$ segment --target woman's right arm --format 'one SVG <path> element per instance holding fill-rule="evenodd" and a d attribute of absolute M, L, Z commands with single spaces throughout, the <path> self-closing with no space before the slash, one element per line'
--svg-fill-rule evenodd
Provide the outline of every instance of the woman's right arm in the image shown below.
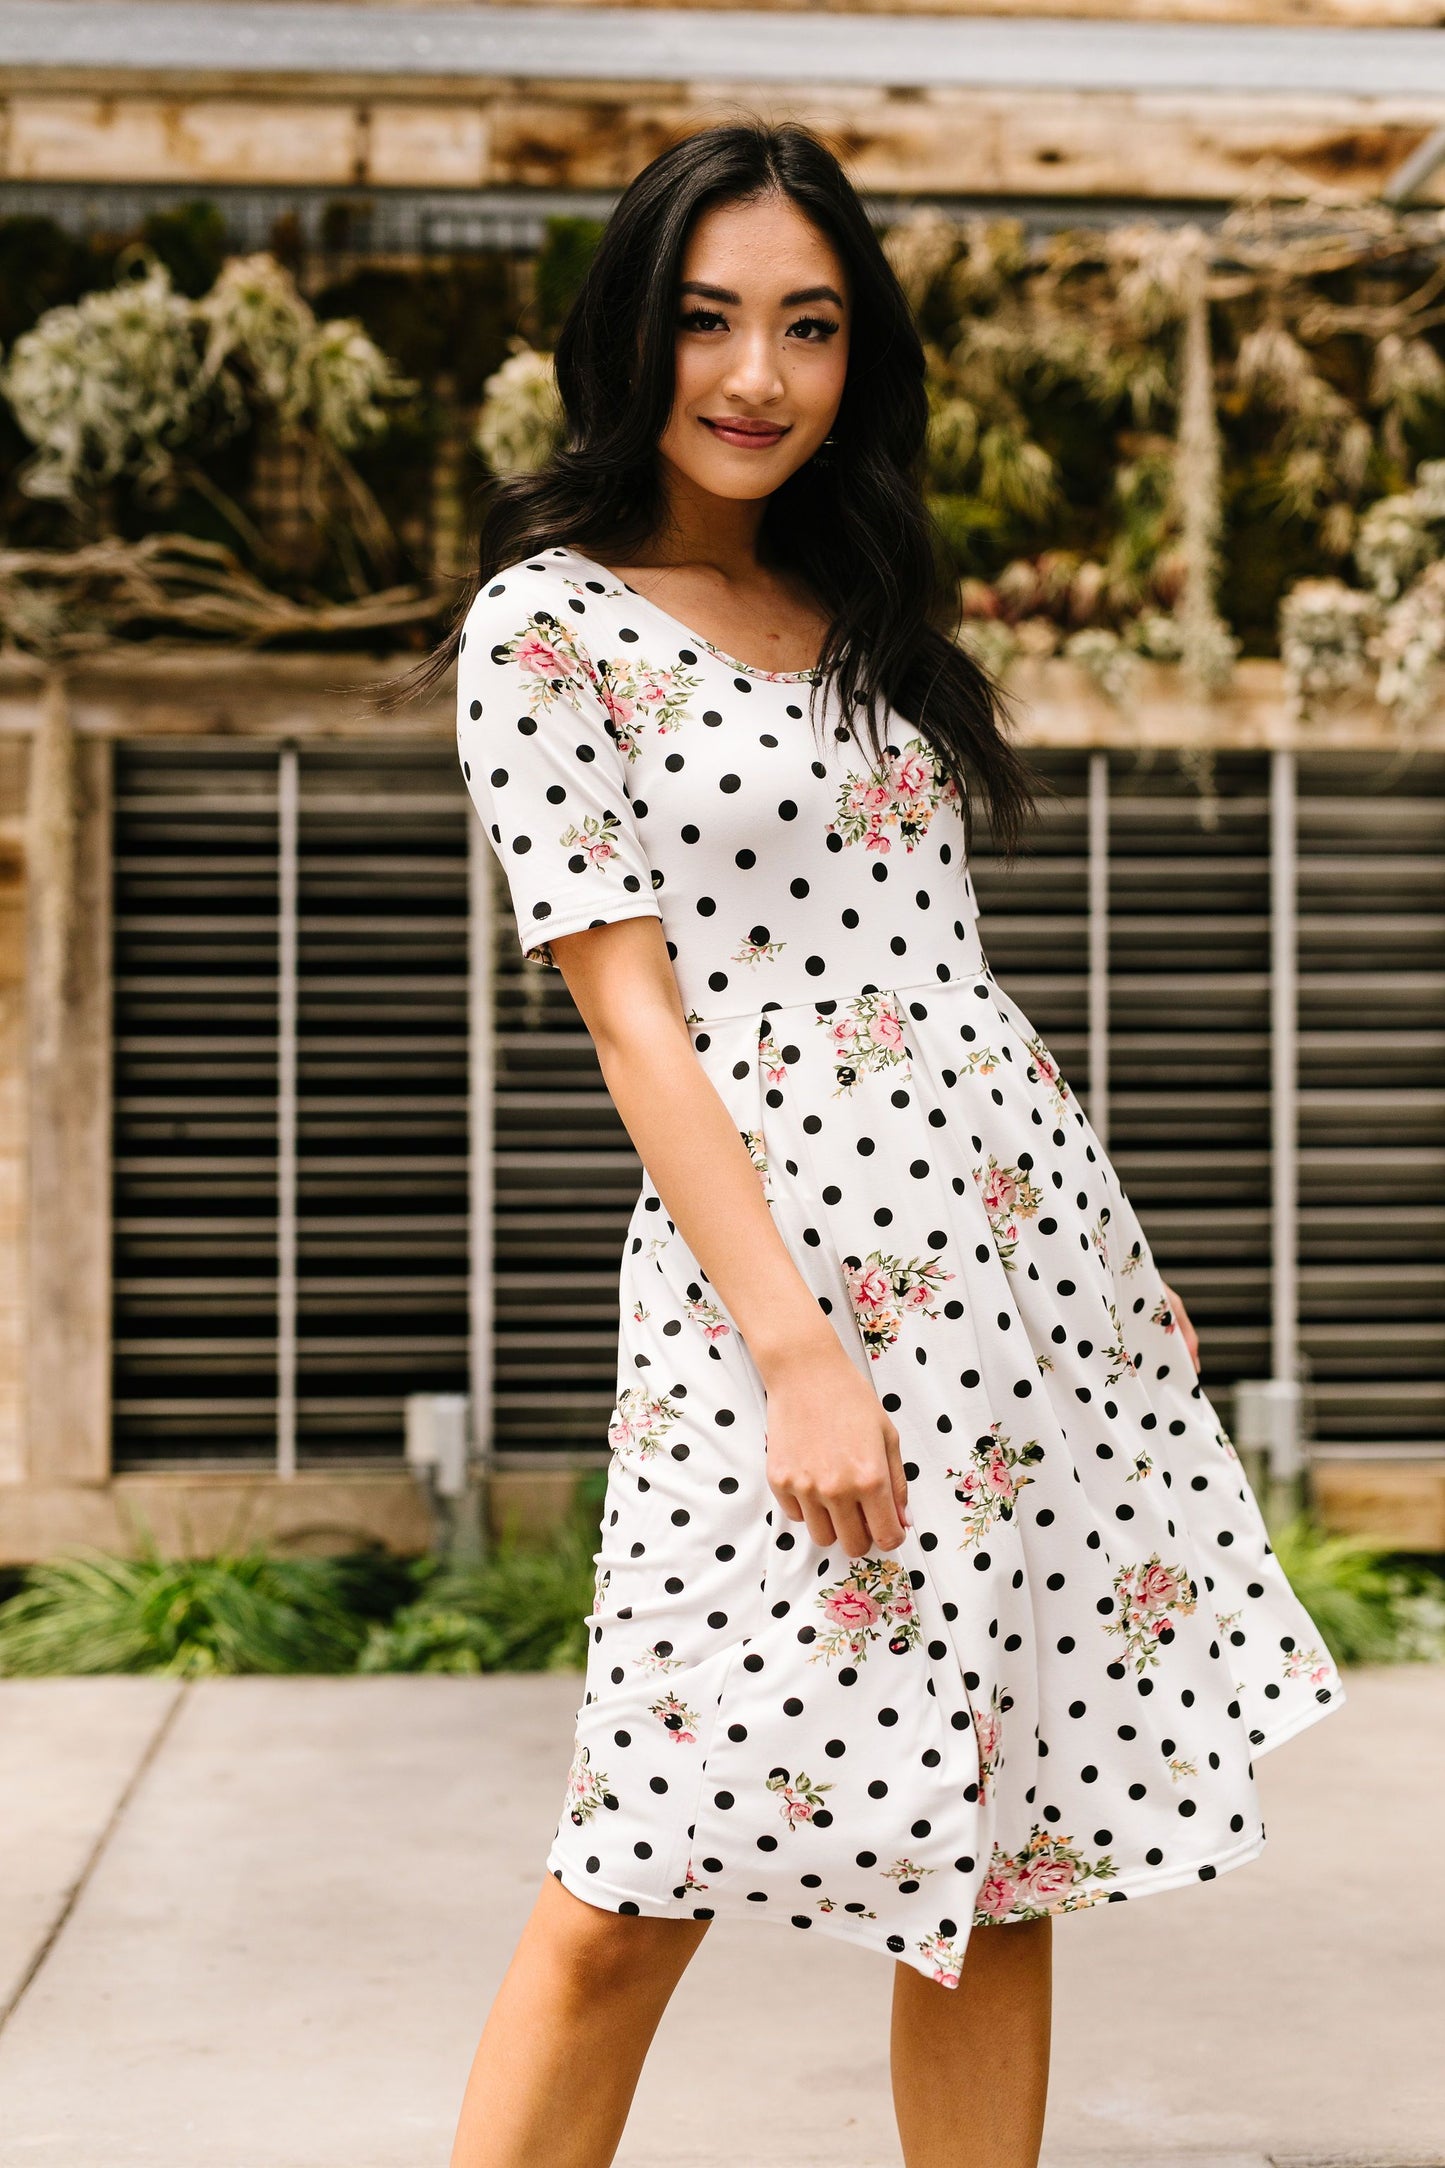
<path fill-rule="evenodd" d="M 551 951 L 593 1041 L 610 1096 L 669 1216 L 732 1317 L 763 1379 L 767 1400 L 767 1477 L 781 1508 L 823 1547 L 840 1545 L 853 1557 L 895 1549 L 903 1539 L 906 1492 L 897 1430 L 871 1385 L 846 1352 L 780 1236 L 746 1145 L 693 1047 L 659 921 L 640 917 L 556 938 Z"/>
<path fill-rule="evenodd" d="M 468 613 L 458 663 L 458 751 L 467 785 L 508 882 L 522 952 L 560 969 L 592 1038 L 610 1095 L 667 1212 L 732 1318 L 763 1380 L 767 1398 L 767 1474 L 778 1502 L 823 1547 L 842 1543 L 853 1557 L 900 1544 L 906 1493 L 896 1428 L 801 1275 L 776 1226 L 745 1143 L 693 1046 L 664 934 L 651 866 L 630 799 L 626 761 L 585 637 L 588 627 L 586 601 L 553 579 L 544 561 L 508 568 L 479 593 Z"/>

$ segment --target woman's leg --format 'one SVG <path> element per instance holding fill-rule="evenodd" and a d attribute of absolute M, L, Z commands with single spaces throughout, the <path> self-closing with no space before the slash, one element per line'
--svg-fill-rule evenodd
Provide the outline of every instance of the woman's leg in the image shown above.
<path fill-rule="evenodd" d="M 894 2101 L 906 2168 L 1036 2168 L 1042 2138 L 1049 2063 L 1051 2004 L 1051 1920 L 976 1927 L 970 1934 L 958 1987 L 949 1990 L 908 1965 L 895 1967 L 891 2049 Z"/>
<path fill-rule="evenodd" d="M 605 2168 L 613 2160 L 648 2046 L 674 1988 L 705 1933 L 707 1922 L 619 1915 L 578 1900 L 548 1873 L 487 2019 L 469 2076 L 451 2158 L 452 2168 Z"/>

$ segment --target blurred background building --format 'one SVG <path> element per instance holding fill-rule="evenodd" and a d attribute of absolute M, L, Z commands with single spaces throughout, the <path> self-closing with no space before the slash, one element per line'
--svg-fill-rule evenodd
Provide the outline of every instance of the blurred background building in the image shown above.
<path fill-rule="evenodd" d="M 615 1380 L 617 1257 L 638 1174 L 559 976 L 521 961 L 492 859 L 456 774 L 450 695 L 382 711 L 371 696 L 437 634 L 486 477 L 538 457 L 552 430 L 549 345 L 617 190 L 678 133 L 746 112 L 802 120 L 829 138 L 866 194 L 930 340 L 933 501 L 976 639 L 1019 696 L 1024 733 L 1057 789 L 1032 856 L 1007 878 L 978 856 L 989 957 L 1053 1045 L 1202 1331 L 1206 1383 L 1240 1436 L 1271 1381 L 1326 1518 L 1417 1550 L 1445 1550 L 1445 151 L 1445 42 L 1436 0 L 977 0 L 964 14 L 891 7 L 464 6 L 0 0 L 0 1562 L 125 1537 L 137 1514 L 166 1541 L 208 1548 L 239 1528 L 421 1545 L 427 1526 L 401 1455 L 408 1395 L 468 1392 L 499 1503 L 540 1515 L 604 1448 Z"/>

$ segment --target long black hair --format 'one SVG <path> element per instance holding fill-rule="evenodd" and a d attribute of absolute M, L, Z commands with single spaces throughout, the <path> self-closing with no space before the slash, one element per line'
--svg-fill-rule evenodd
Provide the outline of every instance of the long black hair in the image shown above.
<path fill-rule="evenodd" d="M 621 563 L 662 527 L 666 508 L 658 445 L 674 401 L 677 294 L 687 237 L 702 211 L 773 194 L 786 197 L 831 241 L 847 269 L 852 299 L 848 367 L 828 460 L 809 459 L 767 498 L 759 536 L 760 557 L 799 575 L 830 615 L 818 682 L 833 684 L 850 728 L 866 718 L 874 760 L 884 758 L 878 720 L 891 709 L 918 729 L 958 787 L 971 822 L 970 781 L 980 787 L 998 849 L 1012 856 L 1036 803 L 1031 777 L 1005 735 L 1009 719 L 999 687 L 958 641 L 958 585 L 942 566 L 923 492 L 927 406 L 924 351 L 909 305 L 851 182 L 832 151 L 806 127 L 751 120 L 705 128 L 670 146 L 636 175 L 615 206 L 555 343 L 555 368 L 567 439 L 538 470 L 497 481 L 483 515 L 477 576 L 447 637 L 413 682 L 435 684 L 455 657 L 470 599 L 499 570 L 557 544 Z"/>

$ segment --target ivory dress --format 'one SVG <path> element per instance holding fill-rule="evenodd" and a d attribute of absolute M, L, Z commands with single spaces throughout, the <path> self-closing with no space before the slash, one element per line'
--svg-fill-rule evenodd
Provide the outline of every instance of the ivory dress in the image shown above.
<path fill-rule="evenodd" d="M 766 1394 L 739 1330 L 644 1176 L 621 1262 L 617 1386 L 584 1699 L 549 1869 L 580 1899 L 627 1914 L 772 1918 L 888 1953 L 948 1986 L 957 1983 L 970 1930 L 1209 1879 L 1259 1852 L 1264 1838 L 1251 1760 L 1342 1702 L 1340 1677 L 1275 1560 L 1231 1442 L 1200 1385 L 1143 1230 L 1096 1135 L 1041 1038 L 993 977 L 981 943 L 958 797 L 915 728 L 895 717 L 879 771 L 842 726 L 831 689 L 815 732 L 807 672 L 764 672 L 725 655 L 593 560 L 560 546 L 503 570 L 472 604 L 459 665 L 459 749 L 468 786 L 506 874 L 523 951 L 552 964 L 548 938 L 630 916 L 660 917 L 698 1056 L 734 1118 L 789 1253 L 900 1432 L 914 1524 L 895 1553 L 824 1551 L 776 1508 L 765 1479 Z"/>

